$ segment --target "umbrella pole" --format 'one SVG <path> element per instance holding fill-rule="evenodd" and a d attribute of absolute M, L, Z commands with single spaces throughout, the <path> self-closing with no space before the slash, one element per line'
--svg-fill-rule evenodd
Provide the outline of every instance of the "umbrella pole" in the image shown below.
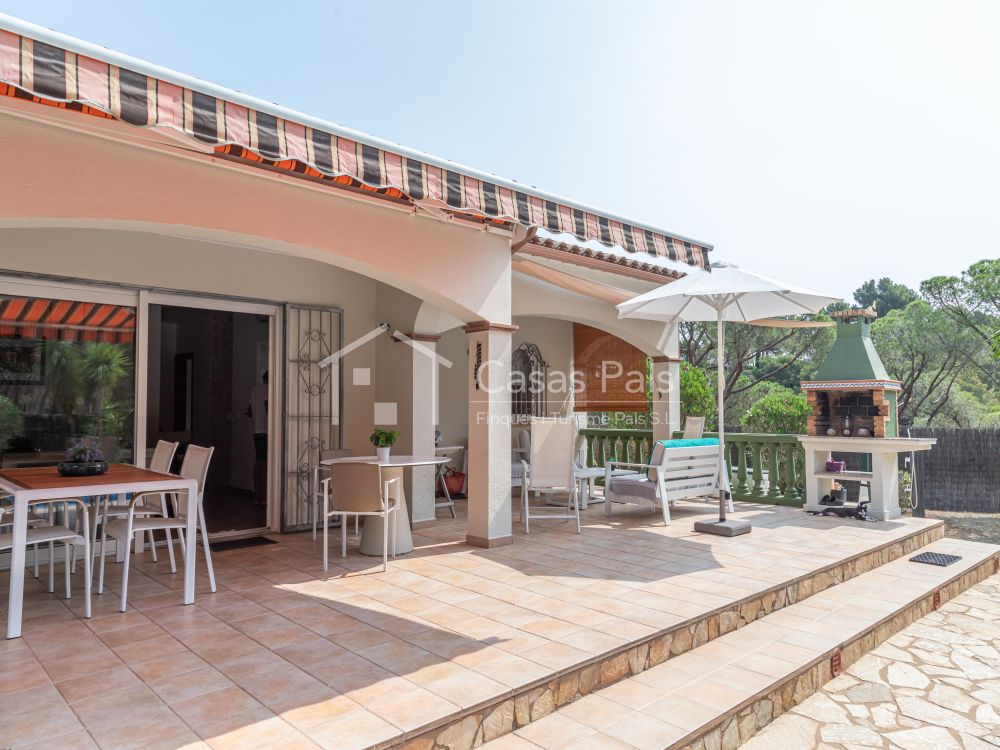
<path fill-rule="evenodd" d="M 749 522 L 742 520 L 727 520 L 726 515 L 727 498 L 726 493 L 726 480 L 724 408 L 724 390 L 725 386 L 724 367 L 724 356 L 725 350 L 723 312 L 724 306 L 720 305 L 717 309 L 718 313 L 717 326 L 717 379 L 719 459 L 719 517 L 717 521 L 695 521 L 694 531 L 730 537 L 748 533 L 752 530 Z"/>
<path fill-rule="evenodd" d="M 726 473 L 725 449 L 724 400 L 725 376 L 724 367 L 725 347 L 723 313 L 721 306 L 718 311 L 717 326 L 717 403 L 718 425 L 719 453 L 720 464 L 719 469 L 719 523 L 726 522 L 725 471 Z"/>

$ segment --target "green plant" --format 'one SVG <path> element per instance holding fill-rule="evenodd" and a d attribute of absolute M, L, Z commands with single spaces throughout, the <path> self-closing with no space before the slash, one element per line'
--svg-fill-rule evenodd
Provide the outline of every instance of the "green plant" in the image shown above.
<path fill-rule="evenodd" d="M 706 420 L 706 429 L 714 429 L 717 415 L 716 395 L 711 387 L 709 379 L 702 369 L 682 362 L 680 370 L 680 391 L 681 411 L 686 416 L 704 416 Z"/>
<path fill-rule="evenodd" d="M 79 356 L 79 363 L 83 376 L 90 387 L 94 404 L 94 412 L 97 418 L 97 434 L 101 437 L 108 433 L 106 421 L 110 418 L 113 423 L 113 413 L 106 413 L 105 406 L 119 381 L 129 373 L 130 359 L 124 348 L 112 343 L 88 343 Z"/>
<path fill-rule="evenodd" d="M 805 434 L 808 417 L 811 411 L 805 396 L 785 388 L 773 390 L 751 406 L 743 416 L 740 423 L 747 432 L 777 434 Z"/>
<path fill-rule="evenodd" d="M 66 460 L 70 462 L 88 462 L 104 461 L 104 456 L 100 448 L 93 441 L 81 440 L 72 444 L 66 452 Z"/>
<path fill-rule="evenodd" d="M 392 447 L 400 435 L 397 431 L 391 430 L 375 429 L 369 438 L 372 444 L 377 448 L 381 448 Z"/>
<path fill-rule="evenodd" d="M 24 419 L 21 411 L 13 401 L 6 396 L 0 395 L 0 452 L 6 450 L 10 439 L 22 433 L 24 425 Z"/>

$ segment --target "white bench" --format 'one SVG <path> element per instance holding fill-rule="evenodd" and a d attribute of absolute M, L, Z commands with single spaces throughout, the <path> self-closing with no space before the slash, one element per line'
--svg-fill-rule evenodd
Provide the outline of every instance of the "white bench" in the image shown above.
<path fill-rule="evenodd" d="M 654 448 L 652 459 L 648 465 L 625 462 L 608 462 L 605 466 L 605 516 L 611 516 L 613 502 L 661 507 L 665 525 L 670 523 L 669 507 L 681 499 L 702 498 L 717 501 L 719 489 L 719 450 L 717 445 L 665 448 L 659 441 Z M 614 470 L 626 467 L 636 469 L 635 473 L 617 476 L 613 475 Z M 731 495 L 728 501 L 729 512 L 733 511 Z M 729 490 L 727 478 L 725 490 Z"/>

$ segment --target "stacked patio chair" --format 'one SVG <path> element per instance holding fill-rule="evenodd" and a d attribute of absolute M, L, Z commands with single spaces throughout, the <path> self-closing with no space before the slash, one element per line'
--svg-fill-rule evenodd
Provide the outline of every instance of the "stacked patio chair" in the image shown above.
<path fill-rule="evenodd" d="M 580 534 L 578 483 L 576 475 L 577 427 L 576 420 L 571 418 L 536 418 L 532 419 L 530 437 L 530 462 L 522 460 L 524 478 L 521 487 L 521 518 L 525 525 L 525 532 L 530 533 L 530 518 L 576 520 L 576 532 Z M 567 498 L 565 512 L 561 513 L 546 509 L 542 512 L 531 506 L 529 499 L 530 493 L 565 493 Z"/>
<path fill-rule="evenodd" d="M 135 510 L 150 493 L 139 493 L 133 496 L 125 518 L 112 521 L 102 526 L 101 548 L 103 552 L 107 536 L 111 536 L 124 546 L 124 557 L 120 598 L 120 611 L 126 612 L 127 589 L 130 563 L 130 547 L 136 532 L 175 529 L 178 534 L 186 564 L 196 565 L 195 560 L 186 560 L 185 530 L 187 525 L 186 503 L 176 503 L 176 495 L 166 495 L 174 504 L 171 515 L 155 516 L 151 515 L 137 516 Z M 208 471 L 214 448 L 192 445 L 187 447 L 179 476 L 197 481 L 197 525 L 200 529 L 212 594 L 217 591 L 203 507 L 203 500 Z M 98 592 L 103 592 L 105 559 L 103 553 L 100 558 Z"/>

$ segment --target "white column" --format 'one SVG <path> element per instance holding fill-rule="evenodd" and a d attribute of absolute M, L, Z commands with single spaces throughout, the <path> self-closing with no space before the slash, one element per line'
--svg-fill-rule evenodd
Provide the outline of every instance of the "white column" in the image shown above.
<path fill-rule="evenodd" d="M 468 335 L 469 411 L 468 440 L 468 511 L 467 544 L 482 547 L 500 546 L 512 542 L 511 493 L 511 407 L 509 385 L 511 362 L 512 333 L 517 326 L 479 322 L 464 327 Z"/>
<path fill-rule="evenodd" d="M 677 324 L 665 327 L 657 346 L 660 354 L 652 358 L 652 369 L 653 385 L 652 394 L 654 421 L 654 439 L 658 440 L 671 438 L 673 432 L 681 429 L 680 372 L 679 343 L 679 331 Z"/>
<path fill-rule="evenodd" d="M 412 454 L 420 456 L 431 456 L 435 454 L 434 432 L 438 420 L 439 376 L 438 369 L 440 365 L 436 351 L 436 345 L 441 336 L 428 334 L 414 333 L 408 335 L 411 340 L 412 356 Z M 412 512 L 411 523 L 414 529 L 433 525 L 435 521 L 435 485 L 436 467 L 432 466 L 413 467 L 410 494 Z"/>
<path fill-rule="evenodd" d="M 652 357 L 652 406 L 653 434 L 654 440 L 670 439 L 673 432 L 680 429 L 679 363 L 677 358 L 663 355 Z"/>

